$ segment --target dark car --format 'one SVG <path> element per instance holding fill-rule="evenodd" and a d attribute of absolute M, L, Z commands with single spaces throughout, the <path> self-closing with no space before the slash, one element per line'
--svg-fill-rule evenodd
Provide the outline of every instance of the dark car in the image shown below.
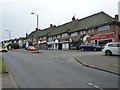
<path fill-rule="evenodd" d="M 84 51 L 86 50 L 99 51 L 100 51 L 104 48 L 102 46 L 98 46 L 90 43 L 83 43 L 80 45 L 80 49 Z"/>

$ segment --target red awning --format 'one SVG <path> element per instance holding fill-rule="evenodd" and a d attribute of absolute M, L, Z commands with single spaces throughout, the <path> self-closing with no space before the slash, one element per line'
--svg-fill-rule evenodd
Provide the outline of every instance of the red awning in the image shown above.
<path fill-rule="evenodd" d="M 99 39 L 111 37 L 114 37 L 115 36 L 114 33 L 110 33 L 112 34 L 109 34 L 97 35 L 91 37 L 87 37 L 86 40 L 90 40 Z"/>

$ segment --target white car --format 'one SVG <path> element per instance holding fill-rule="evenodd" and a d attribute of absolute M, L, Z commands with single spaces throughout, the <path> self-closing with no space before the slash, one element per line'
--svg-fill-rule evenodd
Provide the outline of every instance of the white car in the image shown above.
<path fill-rule="evenodd" d="M 107 43 L 104 47 L 104 49 L 102 50 L 105 54 L 109 56 L 114 55 L 120 55 L 120 42 L 110 42 L 112 43 Z"/>

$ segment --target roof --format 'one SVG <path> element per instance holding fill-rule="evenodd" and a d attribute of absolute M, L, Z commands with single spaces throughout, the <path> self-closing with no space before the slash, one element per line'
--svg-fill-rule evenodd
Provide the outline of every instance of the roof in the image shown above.
<path fill-rule="evenodd" d="M 66 23 L 62 25 L 60 25 L 56 27 L 52 26 L 54 27 L 50 27 L 42 30 L 38 30 L 34 31 L 28 35 L 28 39 L 29 38 L 33 36 L 33 38 L 44 36 L 49 35 L 47 36 L 52 36 L 60 34 L 67 32 L 72 32 L 79 31 L 85 29 L 96 27 L 106 24 L 107 24 L 114 21 L 114 18 L 113 18 L 107 14 L 102 11 L 102 12 L 97 13 L 81 19 L 74 20 L 70 22 Z"/>
<path fill-rule="evenodd" d="M 47 36 L 51 36 L 61 34 L 67 32 L 71 29 L 72 29 L 75 24 L 75 21 L 71 21 L 73 22 L 69 22 L 62 25 L 56 27 L 52 33 L 48 33 L 50 34 Z"/>
<path fill-rule="evenodd" d="M 112 17 L 102 11 L 102 12 L 97 13 L 87 17 L 83 18 L 79 20 L 78 21 L 76 25 L 75 24 L 74 28 L 73 28 L 69 31 L 72 32 L 80 30 L 89 28 L 102 25 L 106 23 L 113 22 L 114 20 Z"/>

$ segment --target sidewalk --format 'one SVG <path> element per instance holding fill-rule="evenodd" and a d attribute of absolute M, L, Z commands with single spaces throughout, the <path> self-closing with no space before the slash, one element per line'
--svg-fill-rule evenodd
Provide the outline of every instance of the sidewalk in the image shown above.
<path fill-rule="evenodd" d="M 9 72 L 5 70 L 3 73 L 1 69 L 0 71 L 0 89 L 5 88 L 16 88 L 17 85 L 16 84 L 12 77 L 12 76 Z M 0 53 L 0 60 L 2 60 L 2 55 Z M 0 66 L 3 70 L 3 66 L 2 65 L 4 64 L 0 64 Z M 5 66 L 5 68 L 6 68 L 6 67 Z"/>
<path fill-rule="evenodd" d="M 120 56 L 112 56 L 98 55 L 93 55 L 89 56 L 79 56 L 75 57 L 76 60 L 83 65 L 88 67 L 100 70 L 105 71 L 110 73 L 119 74 L 120 76 L 120 72 L 118 68 L 120 68 L 120 66 L 118 64 L 119 61 L 118 61 L 120 58 Z"/>

